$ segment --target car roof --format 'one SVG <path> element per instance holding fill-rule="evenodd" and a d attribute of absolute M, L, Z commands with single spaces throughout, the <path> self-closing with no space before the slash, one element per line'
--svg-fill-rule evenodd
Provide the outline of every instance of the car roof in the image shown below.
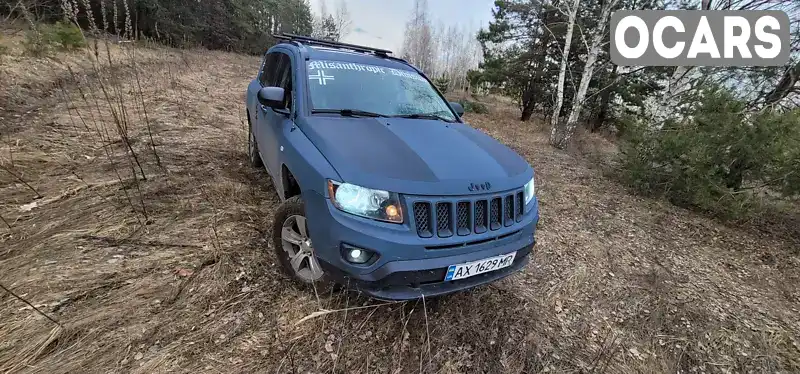
<path fill-rule="evenodd" d="M 309 60 L 321 60 L 343 62 L 355 63 L 380 66 L 402 70 L 412 71 L 416 71 L 413 67 L 404 61 L 397 59 L 376 54 L 340 48 L 329 47 L 314 45 L 303 44 L 302 46 L 306 49 Z M 298 47 L 295 45 L 289 44 L 289 46 Z"/>

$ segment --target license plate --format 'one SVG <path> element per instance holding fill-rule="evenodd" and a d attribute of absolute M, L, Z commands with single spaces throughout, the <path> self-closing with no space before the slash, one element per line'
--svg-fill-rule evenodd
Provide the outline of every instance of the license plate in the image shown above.
<path fill-rule="evenodd" d="M 501 269 L 512 265 L 516 254 L 516 252 L 500 255 L 472 262 L 453 265 L 449 266 L 446 276 L 444 280 L 448 281 L 461 279 Z"/>

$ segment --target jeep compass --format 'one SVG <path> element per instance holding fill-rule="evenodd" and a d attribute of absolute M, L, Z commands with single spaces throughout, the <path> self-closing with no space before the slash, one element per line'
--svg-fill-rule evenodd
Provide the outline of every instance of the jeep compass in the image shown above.
<path fill-rule="evenodd" d="M 423 72 L 401 59 L 392 57 L 389 51 L 286 34 L 276 35 L 279 43 L 267 50 L 256 78 L 249 83 L 246 95 L 249 162 L 255 167 L 266 169 L 282 202 L 274 214 L 272 241 L 279 265 L 293 280 L 310 287 L 343 285 L 379 299 L 403 300 L 442 295 L 502 279 L 526 266 L 534 245 L 538 211 L 533 168 L 517 153 L 461 120 L 464 110 L 459 103 L 448 103 Z"/>

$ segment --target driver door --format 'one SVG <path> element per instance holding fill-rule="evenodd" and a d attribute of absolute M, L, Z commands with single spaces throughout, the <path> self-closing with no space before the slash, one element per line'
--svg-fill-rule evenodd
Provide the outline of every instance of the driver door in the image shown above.
<path fill-rule="evenodd" d="M 293 109 L 292 104 L 292 68 L 290 55 L 282 52 L 273 52 L 276 54 L 274 68 L 271 74 L 271 78 L 267 85 L 285 88 L 285 109 L 275 109 L 261 106 L 259 113 L 259 128 L 258 141 L 263 161 L 273 178 L 279 192 L 281 190 L 279 185 L 281 181 L 280 172 L 282 146 L 284 137 L 284 131 L 292 127 L 291 114 Z"/>

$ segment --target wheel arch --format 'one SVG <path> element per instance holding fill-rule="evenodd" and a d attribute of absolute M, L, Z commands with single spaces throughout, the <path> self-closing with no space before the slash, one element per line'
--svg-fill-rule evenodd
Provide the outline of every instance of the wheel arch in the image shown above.
<path fill-rule="evenodd" d="M 281 164 L 281 170 L 280 177 L 281 179 L 282 191 L 280 191 L 282 195 L 284 200 L 286 200 L 292 197 L 300 195 L 302 191 L 299 183 L 291 171 L 286 164 Z"/>

